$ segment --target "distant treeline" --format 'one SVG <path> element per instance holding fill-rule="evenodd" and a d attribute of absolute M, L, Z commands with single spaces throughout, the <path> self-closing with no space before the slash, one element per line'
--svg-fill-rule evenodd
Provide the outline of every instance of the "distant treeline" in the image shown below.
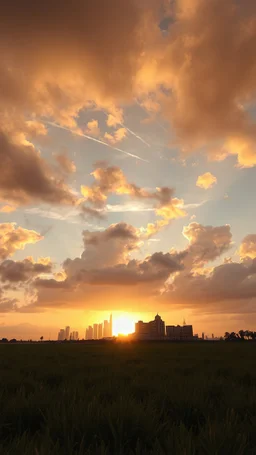
<path fill-rule="evenodd" d="M 256 331 L 244 330 L 240 330 L 239 332 L 233 332 L 230 333 L 226 331 L 224 337 L 225 341 L 255 341 L 256 339 Z"/>

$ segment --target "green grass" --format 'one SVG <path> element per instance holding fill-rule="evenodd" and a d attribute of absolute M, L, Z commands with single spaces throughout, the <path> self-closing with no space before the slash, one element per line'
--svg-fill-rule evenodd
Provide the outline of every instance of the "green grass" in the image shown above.
<path fill-rule="evenodd" d="M 60 344 L 0 345 L 0 455 L 51 455 L 86 454 L 101 455 L 182 454 L 229 455 L 256 454 L 256 344 L 252 343 L 202 343 L 180 344 L 176 343 L 114 344 Z"/>

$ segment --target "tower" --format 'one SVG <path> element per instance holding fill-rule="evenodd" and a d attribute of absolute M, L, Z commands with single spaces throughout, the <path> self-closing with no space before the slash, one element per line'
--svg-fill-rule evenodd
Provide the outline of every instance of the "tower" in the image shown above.
<path fill-rule="evenodd" d="M 98 324 L 93 324 L 93 338 L 94 340 L 98 339 Z"/>
<path fill-rule="evenodd" d="M 110 315 L 109 328 L 109 336 L 112 337 L 112 314 Z"/>
<path fill-rule="evenodd" d="M 65 339 L 68 340 L 70 339 L 70 328 L 68 325 L 65 329 Z"/>

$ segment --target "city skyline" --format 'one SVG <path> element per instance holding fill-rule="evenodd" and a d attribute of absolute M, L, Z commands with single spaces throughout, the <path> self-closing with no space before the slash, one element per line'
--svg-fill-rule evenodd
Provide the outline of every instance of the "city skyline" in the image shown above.
<path fill-rule="evenodd" d="M 111 338 L 113 334 L 112 325 L 112 314 L 110 314 L 109 321 L 108 320 L 104 320 L 104 322 L 100 323 L 95 323 L 91 326 L 92 325 L 88 326 L 85 332 L 85 340 L 90 340 L 94 339 L 94 340 L 106 338 Z"/>
<path fill-rule="evenodd" d="M 0 19 L 0 42 L 3 53 L 0 70 L 0 330 L 8 338 L 18 335 L 38 339 L 43 332 L 47 338 L 68 324 L 85 337 L 85 328 L 114 314 L 113 333 L 129 333 L 136 320 L 153 320 L 156 310 L 176 326 L 185 317 L 198 333 L 221 334 L 256 325 L 256 219 L 255 202 L 256 180 L 255 111 L 256 69 L 254 63 L 256 11 L 253 0 L 157 0 L 153 1 L 111 0 L 101 5 L 97 2 L 75 1 L 75 8 L 60 8 L 54 0 L 18 8 L 18 2 L 5 2 Z"/>
<path fill-rule="evenodd" d="M 218 340 L 223 337 L 223 332 L 215 337 L 213 332 L 201 332 L 201 336 L 197 334 L 200 332 L 193 331 L 193 326 L 190 324 L 186 324 L 185 318 L 183 320 L 183 324 L 179 323 L 171 325 L 162 320 L 162 317 L 158 314 L 152 318 L 153 321 L 143 321 L 140 319 L 134 320 L 133 324 L 125 324 L 124 322 L 125 316 L 120 317 L 115 320 L 112 313 L 109 317 L 109 322 L 106 318 L 102 323 L 93 323 L 86 328 L 81 330 L 81 332 L 74 330 L 69 326 L 65 326 L 65 328 L 58 329 L 56 332 L 57 335 L 52 337 L 50 331 L 48 335 L 42 330 L 40 337 L 34 336 L 30 336 L 26 333 L 19 337 L 19 333 L 12 332 L 14 334 L 8 338 L 11 339 L 18 339 L 38 341 L 37 340 L 42 337 L 44 341 L 56 340 L 61 341 L 96 340 L 107 338 L 117 337 L 120 336 L 129 338 L 130 335 L 136 335 L 137 329 L 139 326 L 142 333 L 147 333 L 147 327 L 154 323 L 154 320 L 158 319 L 163 322 L 165 336 L 167 336 L 168 329 L 174 331 L 171 338 L 179 340 L 180 339 L 189 339 L 198 337 L 202 339 L 209 340 L 213 339 Z M 5 337 L 5 333 L 0 326 L 0 340 Z M 129 328 L 129 330 L 125 330 L 122 332 L 119 328 L 121 327 Z M 174 332 L 180 334 L 175 337 Z M 112 335 L 110 335 L 111 331 L 110 326 L 112 326 Z M 184 336 L 182 336 L 184 328 L 185 330 Z"/>

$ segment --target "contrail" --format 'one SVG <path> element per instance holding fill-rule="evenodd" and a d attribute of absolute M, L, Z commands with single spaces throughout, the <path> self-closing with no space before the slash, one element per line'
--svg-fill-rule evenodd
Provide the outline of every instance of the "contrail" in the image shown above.
<path fill-rule="evenodd" d="M 148 143 L 141 137 L 136 133 L 127 127 L 126 125 L 119 121 L 120 122 L 116 122 L 120 125 L 125 128 L 128 132 L 139 140 L 143 143 L 149 147 L 150 147 L 152 146 Z M 107 112 L 103 111 L 108 118 L 108 116 L 109 114 Z"/>
<path fill-rule="evenodd" d="M 168 131 L 158 120 L 154 119 L 154 120 L 158 125 L 158 126 L 166 132 L 168 132 Z M 149 114 L 149 112 L 141 105 L 137 99 L 135 99 L 135 101 L 140 108 L 146 113 Z"/>
<path fill-rule="evenodd" d="M 150 162 L 148 160 L 144 159 L 137 155 L 128 152 L 116 147 L 112 146 L 109 144 L 103 141 L 87 135 L 83 133 L 80 133 L 76 131 L 53 122 L 45 121 L 41 121 L 44 123 L 51 126 L 68 131 L 75 135 L 80 136 L 103 145 L 113 150 L 119 151 L 127 156 L 146 162 Z"/>
<path fill-rule="evenodd" d="M 149 143 L 148 143 L 141 137 L 137 134 L 131 130 L 125 125 L 121 123 L 122 126 L 128 130 L 128 132 L 134 136 L 139 140 L 149 147 L 151 147 Z"/>

